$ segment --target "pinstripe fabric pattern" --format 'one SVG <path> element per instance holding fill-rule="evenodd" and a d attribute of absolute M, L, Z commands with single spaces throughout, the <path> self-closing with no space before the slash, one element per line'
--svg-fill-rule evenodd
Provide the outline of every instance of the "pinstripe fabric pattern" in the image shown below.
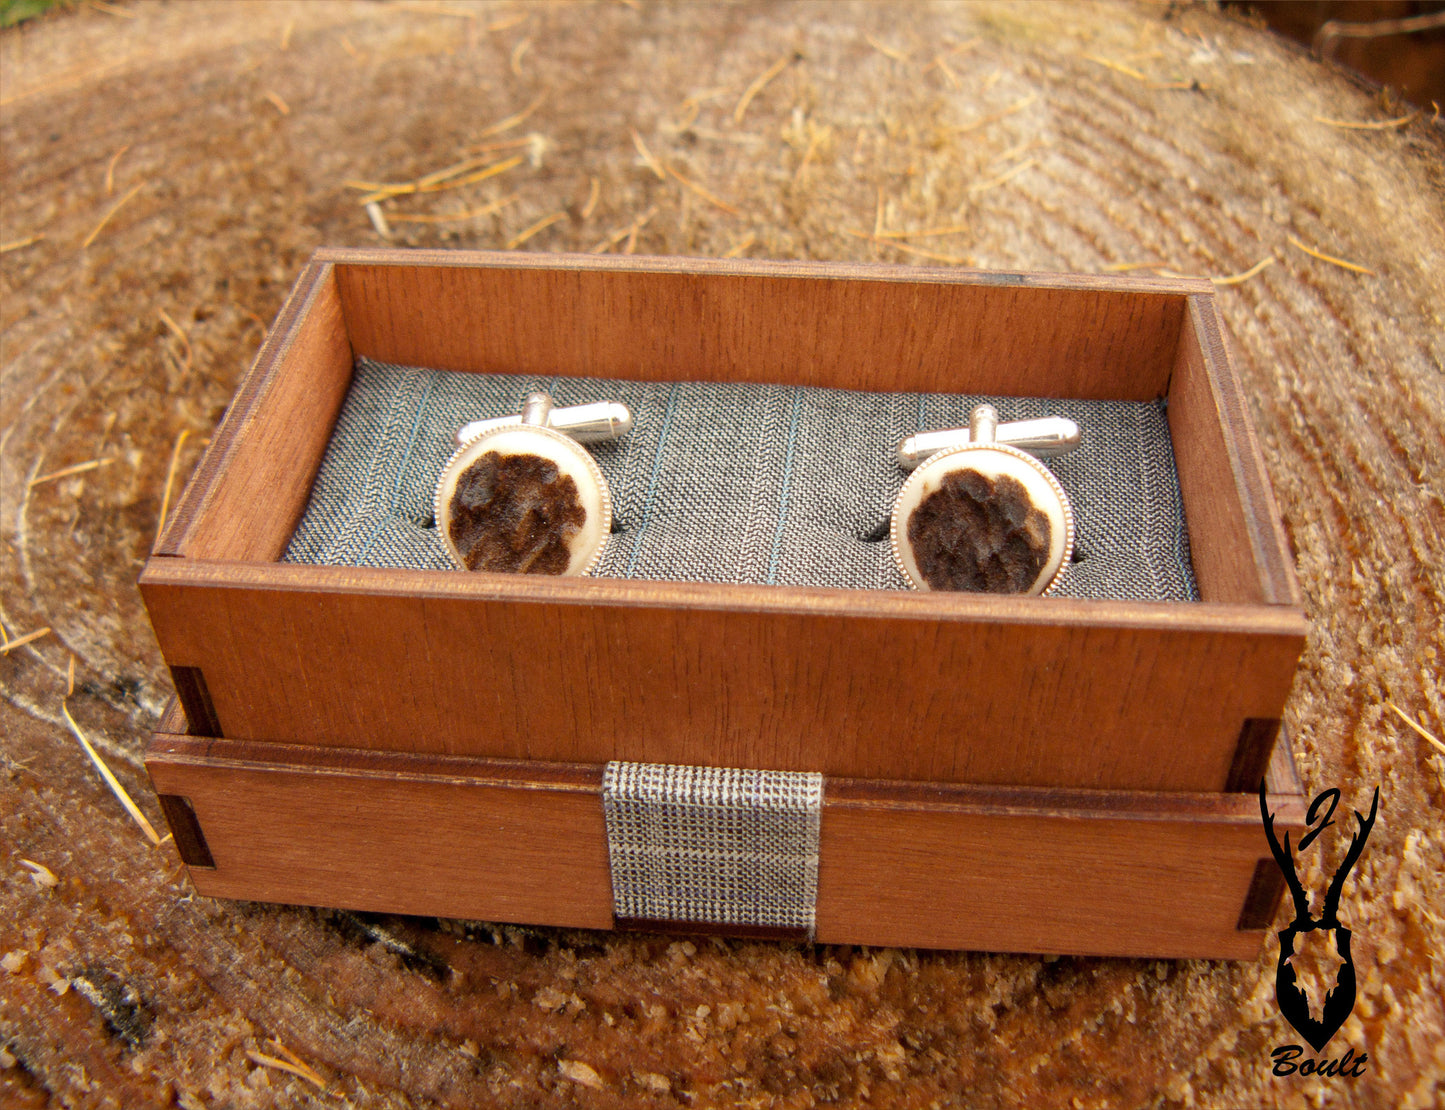
<path fill-rule="evenodd" d="M 430 515 L 438 473 L 453 450 L 452 432 L 470 420 L 517 411 L 529 390 L 548 389 L 560 406 L 615 397 L 633 407 L 636 425 L 626 439 L 590 448 L 614 494 L 614 529 L 595 574 L 606 577 L 885 589 L 908 588 L 891 559 L 884 524 L 906 475 L 893 460 L 897 443 L 920 430 L 966 426 L 972 405 L 988 399 L 1006 421 L 1053 414 L 1074 418 L 1084 431 L 1081 449 L 1048 462 L 1072 500 L 1078 524 L 1077 555 L 1056 596 L 1180 601 L 1197 599 L 1164 404 L 951 395 L 886 394 L 754 384 L 670 383 L 447 373 L 361 361 L 312 491 L 311 501 L 284 558 L 295 562 L 447 569 L 451 566 Z"/>

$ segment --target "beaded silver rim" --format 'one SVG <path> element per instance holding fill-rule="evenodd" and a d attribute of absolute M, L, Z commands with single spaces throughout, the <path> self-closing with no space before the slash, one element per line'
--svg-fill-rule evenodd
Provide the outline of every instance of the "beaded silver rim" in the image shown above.
<path fill-rule="evenodd" d="M 895 564 L 912 589 L 925 589 L 910 572 L 903 556 L 899 507 L 908 491 L 926 479 L 929 472 L 939 467 L 947 461 L 967 452 L 992 451 L 1008 454 L 1026 463 L 1043 477 L 1059 500 L 1065 525 L 1064 546 L 1059 566 L 1040 594 L 1000 595 L 993 596 L 1051 596 L 1061 583 L 1071 563 L 1075 537 L 1075 521 L 1070 500 L 1054 474 L 1036 458 L 1024 451 L 997 442 L 964 444 L 932 456 L 911 473 L 900 490 L 891 515 L 890 530 L 891 548 Z"/>
<path fill-rule="evenodd" d="M 584 467 L 595 481 L 600 492 L 600 535 L 597 546 L 575 575 L 562 575 L 556 577 L 577 577 L 590 575 L 600 560 L 610 535 L 612 523 L 612 501 L 609 487 L 604 475 L 591 455 L 576 441 L 564 434 L 540 425 L 520 424 L 493 429 L 469 440 L 456 449 L 442 468 L 434 495 L 434 520 L 451 559 L 457 569 L 468 570 L 450 538 L 449 524 L 450 518 L 449 505 L 443 505 L 442 493 L 454 471 L 463 469 L 485 452 L 485 443 L 503 434 L 514 435 L 520 432 L 540 436 L 564 446 Z"/>

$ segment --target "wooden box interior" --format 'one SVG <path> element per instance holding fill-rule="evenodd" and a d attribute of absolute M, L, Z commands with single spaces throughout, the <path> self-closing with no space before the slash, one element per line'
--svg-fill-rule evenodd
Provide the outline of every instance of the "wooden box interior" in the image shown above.
<path fill-rule="evenodd" d="M 1149 791 L 1250 790 L 1266 766 L 1305 632 L 1300 598 L 1207 282 L 995 274 L 836 265 L 425 252 L 319 251 L 299 281 L 148 563 L 140 585 L 193 735 L 240 741 L 596 766 L 613 759 L 818 771 L 841 778 Z M 293 565 L 278 562 L 301 514 L 359 356 L 462 372 L 548 373 L 655 380 L 729 380 L 846 388 L 1149 400 L 1166 397 L 1200 603 L 1148 603 L 516 576 Z"/>

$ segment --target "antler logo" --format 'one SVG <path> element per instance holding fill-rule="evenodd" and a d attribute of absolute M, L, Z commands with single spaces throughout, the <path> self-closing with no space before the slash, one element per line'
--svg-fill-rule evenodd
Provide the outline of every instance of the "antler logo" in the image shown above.
<path fill-rule="evenodd" d="M 1345 857 L 1332 878 L 1318 920 L 1310 915 L 1309 898 L 1297 874 L 1286 832 L 1282 848 L 1273 829 L 1274 816 L 1268 810 L 1264 781 L 1260 783 L 1260 805 L 1265 832 L 1275 858 L 1294 898 L 1295 918 L 1280 934 L 1280 953 L 1276 979 L 1276 994 L 1280 1012 L 1316 1052 L 1320 1052 L 1349 1016 L 1356 998 L 1356 977 L 1350 950 L 1351 931 L 1339 923 L 1338 907 L 1345 880 L 1360 857 L 1378 812 L 1379 790 L 1377 786 L 1368 819 L 1355 810 L 1358 827 Z M 1320 1019 L 1313 1018 L 1307 996 L 1298 983 L 1295 969 L 1290 962 L 1299 934 L 1321 931 L 1332 936 L 1341 962 L 1334 987 L 1326 993 Z M 1304 851 L 1325 828 L 1335 823 L 1330 819 L 1340 798 L 1340 790 L 1331 788 L 1315 797 L 1306 814 L 1306 826 L 1313 826 L 1300 841 L 1299 850 Z M 1319 824 L 1315 825 L 1321 805 L 1330 804 Z"/>

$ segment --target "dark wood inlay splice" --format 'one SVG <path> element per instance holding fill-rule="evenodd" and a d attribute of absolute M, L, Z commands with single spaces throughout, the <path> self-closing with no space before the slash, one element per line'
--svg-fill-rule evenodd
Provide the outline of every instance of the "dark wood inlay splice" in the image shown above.
<path fill-rule="evenodd" d="M 1242 727 L 1225 787 L 1226 792 L 1248 793 L 1258 791 L 1260 782 L 1265 775 L 1278 738 L 1281 724 L 1280 719 L 1264 718 L 1247 718 Z"/>
<path fill-rule="evenodd" d="M 181 858 L 188 866 L 212 869 L 216 866 L 203 832 L 189 798 L 172 794 L 157 794 L 158 799 L 172 833 L 174 842 Z"/>
<path fill-rule="evenodd" d="M 224 736 L 210 693 L 200 667 L 172 666 L 170 669 L 178 700 L 186 717 L 188 735 L 220 738 Z"/>
<path fill-rule="evenodd" d="M 1284 891 L 1284 879 L 1274 859 L 1258 859 L 1236 928 L 1240 930 L 1262 930 L 1270 925 L 1279 907 Z"/>

